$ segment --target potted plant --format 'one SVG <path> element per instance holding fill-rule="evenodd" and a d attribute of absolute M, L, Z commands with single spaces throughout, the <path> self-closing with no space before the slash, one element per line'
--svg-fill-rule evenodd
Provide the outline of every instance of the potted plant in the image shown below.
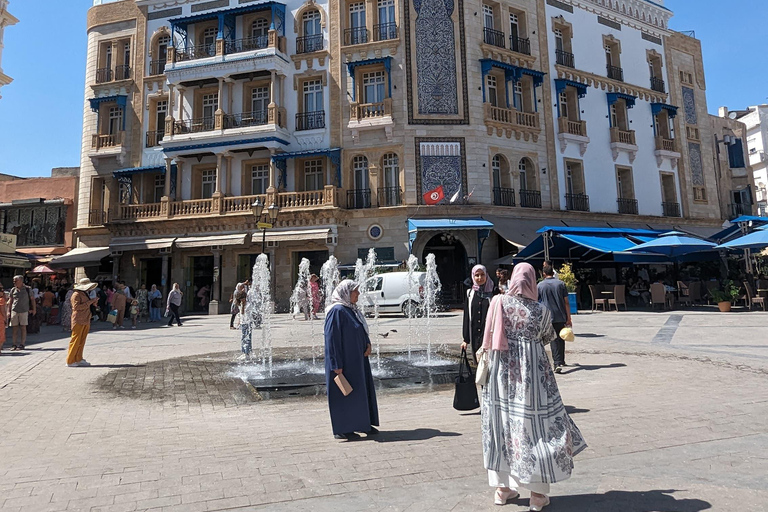
<path fill-rule="evenodd" d="M 710 294 L 711 294 L 713 301 L 717 302 L 720 312 L 730 312 L 732 305 L 739 297 L 739 289 L 730 279 L 723 282 L 722 290 L 718 289 L 711 290 Z"/>
<path fill-rule="evenodd" d="M 576 314 L 578 309 L 577 304 L 577 297 L 576 290 L 578 283 L 578 281 L 573 271 L 571 263 L 564 263 L 558 271 L 558 278 L 565 284 L 568 294 L 570 309 L 571 314 Z"/>

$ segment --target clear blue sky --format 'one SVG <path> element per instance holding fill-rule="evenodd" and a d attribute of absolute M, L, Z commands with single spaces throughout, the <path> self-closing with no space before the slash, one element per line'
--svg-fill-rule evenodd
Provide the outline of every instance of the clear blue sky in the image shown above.
<path fill-rule="evenodd" d="M 15 79 L 12 85 L 2 88 L 0 103 L 0 173 L 28 176 L 48 176 L 52 167 L 79 166 L 80 158 L 86 41 L 85 26 L 86 14 L 92 0 L 11 0 L 10 10 L 21 22 L 6 29 L 3 70 Z M 731 0 L 724 9 L 722 0 L 666 0 L 666 6 L 675 12 L 671 25 L 674 30 L 693 30 L 703 43 L 709 111 L 715 113 L 722 104 L 734 109 L 768 101 L 768 65 L 768 55 L 762 35 L 761 20 L 768 18 L 768 0 Z"/>

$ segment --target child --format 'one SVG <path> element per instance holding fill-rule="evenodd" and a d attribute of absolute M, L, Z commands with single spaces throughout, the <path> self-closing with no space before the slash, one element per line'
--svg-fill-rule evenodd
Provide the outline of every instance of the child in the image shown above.
<path fill-rule="evenodd" d="M 138 300 L 134 298 L 130 304 L 130 313 L 132 325 L 132 329 L 136 329 L 138 315 L 139 313 L 139 307 Z"/>

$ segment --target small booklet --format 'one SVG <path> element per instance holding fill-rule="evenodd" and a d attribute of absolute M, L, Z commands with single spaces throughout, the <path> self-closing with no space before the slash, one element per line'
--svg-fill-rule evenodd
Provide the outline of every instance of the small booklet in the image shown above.
<path fill-rule="evenodd" d="M 335 376 L 334 380 L 337 385 L 343 394 L 344 396 L 348 396 L 353 390 L 347 379 L 345 378 L 343 374 L 339 374 Z"/>

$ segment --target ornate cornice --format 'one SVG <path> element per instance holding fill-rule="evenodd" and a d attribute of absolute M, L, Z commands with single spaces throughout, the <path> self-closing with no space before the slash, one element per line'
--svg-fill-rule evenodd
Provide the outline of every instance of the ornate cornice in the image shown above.
<path fill-rule="evenodd" d="M 631 95 L 645 101 L 661 103 L 666 103 L 668 95 L 646 88 L 622 82 L 588 72 L 559 65 L 556 65 L 557 77 L 561 79 L 567 79 L 610 92 L 618 92 Z"/>
<path fill-rule="evenodd" d="M 671 10 L 645 0 L 565 0 L 570 4 L 577 8 L 599 15 L 620 24 L 658 36 L 667 35 L 671 32 L 668 28 L 668 23 L 673 14 Z M 612 8 L 611 4 L 617 6 Z"/>

